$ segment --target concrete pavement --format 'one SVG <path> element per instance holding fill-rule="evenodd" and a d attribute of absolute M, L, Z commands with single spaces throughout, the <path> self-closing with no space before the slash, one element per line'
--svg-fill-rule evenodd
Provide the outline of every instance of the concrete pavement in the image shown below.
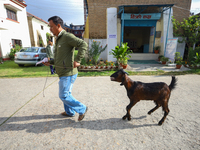
<path fill-rule="evenodd" d="M 171 65 L 155 64 L 129 64 L 129 67 L 128 65 L 127 70 L 136 72 L 141 71 L 153 71 L 162 70 L 166 72 L 171 72 L 186 71 L 190 70 L 190 69 L 183 66 L 179 69 L 177 69 L 176 70 L 175 65 Z"/>
<path fill-rule="evenodd" d="M 169 106 L 170 112 L 166 120 L 162 126 L 157 125 L 158 121 L 162 118 L 163 114 L 161 107 L 150 116 L 146 113 L 156 105 L 151 101 L 141 101 L 134 106 L 131 111 L 132 121 L 125 121 L 121 119 L 126 112 L 125 109 L 129 102 L 126 93 L 125 88 L 116 82 L 111 82 L 109 77 L 78 77 L 74 85 L 72 93 L 75 97 L 89 107 L 89 109 L 83 121 L 78 122 L 78 113 L 72 118 L 65 118 L 59 114 L 64 111 L 62 102 L 58 96 L 58 77 L 48 77 L 47 84 L 44 93 L 45 97 L 43 97 L 43 89 L 46 78 L 28 78 L 0 79 L 0 150 L 12 150 L 35 149 L 39 150 L 60 149 L 82 149 L 86 150 L 91 149 L 103 150 L 108 149 L 118 150 L 125 149 L 132 149 L 137 150 L 146 149 L 155 150 L 171 149 L 176 150 L 200 149 L 200 109 L 200 105 L 199 101 L 200 97 L 199 91 L 200 87 L 200 75 L 180 75 L 178 79 L 177 87 L 172 92 L 169 102 Z M 131 79 L 144 82 L 165 82 L 168 84 L 172 81 L 170 76 L 130 76 Z"/>

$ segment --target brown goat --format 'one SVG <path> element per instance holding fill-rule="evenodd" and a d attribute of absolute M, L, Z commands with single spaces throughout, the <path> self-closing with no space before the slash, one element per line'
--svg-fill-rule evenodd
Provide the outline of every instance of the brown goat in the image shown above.
<path fill-rule="evenodd" d="M 161 106 L 162 106 L 164 113 L 164 114 L 163 118 L 159 121 L 158 125 L 162 125 L 167 116 L 169 112 L 168 103 L 172 89 L 174 89 L 176 85 L 177 79 L 173 76 L 172 75 L 172 80 L 169 86 L 165 83 L 164 82 L 144 83 L 138 81 L 134 81 L 132 80 L 128 77 L 128 73 L 126 72 L 122 69 L 119 70 L 110 76 L 112 82 L 113 81 L 121 82 L 122 83 L 119 85 L 124 85 L 127 91 L 127 94 L 130 100 L 130 104 L 126 107 L 127 113 L 122 119 L 125 120 L 127 117 L 130 122 L 131 118 L 130 111 L 133 106 L 138 102 L 141 100 L 152 100 L 155 102 L 156 106 L 147 113 L 150 115 L 152 113 Z"/>

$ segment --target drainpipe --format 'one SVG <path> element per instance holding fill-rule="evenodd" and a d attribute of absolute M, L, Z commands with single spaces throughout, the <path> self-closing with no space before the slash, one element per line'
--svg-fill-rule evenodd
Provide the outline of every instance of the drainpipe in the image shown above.
<path fill-rule="evenodd" d="M 122 42 L 123 44 L 124 31 L 124 8 L 123 6 L 122 19 L 121 32 L 121 38 L 120 47 Z"/>
<path fill-rule="evenodd" d="M 154 38 L 153 49 L 153 53 L 156 53 L 154 51 L 155 43 L 156 31 L 156 26 L 153 28 L 155 29 L 154 34 Z M 157 23 L 156 22 L 156 24 L 157 24 Z"/>
<path fill-rule="evenodd" d="M 165 56 L 166 49 L 168 36 L 169 25 L 170 21 L 171 11 L 171 6 L 170 9 L 168 21 L 167 33 L 166 38 L 165 44 L 164 55 Z"/>

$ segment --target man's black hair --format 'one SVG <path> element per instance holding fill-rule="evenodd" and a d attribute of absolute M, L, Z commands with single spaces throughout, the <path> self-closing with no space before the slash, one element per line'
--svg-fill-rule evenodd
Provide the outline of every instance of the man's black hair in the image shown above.
<path fill-rule="evenodd" d="M 56 25 L 60 24 L 62 28 L 63 26 L 63 21 L 60 17 L 56 16 L 52 16 L 54 17 L 50 17 L 48 20 L 48 23 L 51 19 L 55 25 Z"/>

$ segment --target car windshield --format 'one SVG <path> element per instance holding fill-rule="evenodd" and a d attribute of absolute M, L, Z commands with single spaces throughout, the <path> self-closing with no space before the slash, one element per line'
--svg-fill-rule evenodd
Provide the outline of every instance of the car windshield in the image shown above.
<path fill-rule="evenodd" d="M 19 51 L 22 52 L 38 52 L 39 48 L 35 47 L 29 47 L 27 48 L 23 48 Z"/>

